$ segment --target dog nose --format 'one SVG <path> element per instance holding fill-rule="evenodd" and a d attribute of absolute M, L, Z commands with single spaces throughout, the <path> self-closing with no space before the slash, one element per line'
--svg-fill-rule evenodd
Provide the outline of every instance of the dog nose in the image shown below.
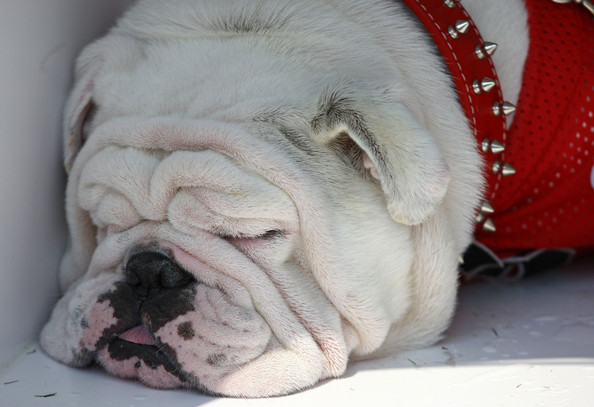
<path fill-rule="evenodd" d="M 152 251 L 145 251 L 133 255 L 128 261 L 126 265 L 125 272 L 126 281 L 130 286 L 134 287 L 139 295 L 147 296 L 153 290 L 163 289 L 182 288 L 192 281 L 193 277 L 179 266 L 174 260 L 164 254 Z"/>

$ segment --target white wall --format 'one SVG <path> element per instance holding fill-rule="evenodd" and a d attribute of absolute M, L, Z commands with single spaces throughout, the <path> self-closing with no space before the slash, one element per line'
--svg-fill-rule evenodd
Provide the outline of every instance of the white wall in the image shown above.
<path fill-rule="evenodd" d="M 130 4 L 132 0 L 0 0 L 0 369 L 4 367 L 34 339 L 58 297 L 57 268 L 66 240 L 63 205 L 64 174 L 61 163 L 61 118 L 62 106 L 72 79 L 73 61 L 83 45 L 104 33 L 118 15 Z"/>

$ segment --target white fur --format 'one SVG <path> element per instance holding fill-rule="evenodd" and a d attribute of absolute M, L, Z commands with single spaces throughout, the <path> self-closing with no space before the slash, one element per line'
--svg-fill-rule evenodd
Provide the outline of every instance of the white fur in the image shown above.
<path fill-rule="evenodd" d="M 78 354 L 80 315 L 122 275 L 127 250 L 138 242 L 157 241 L 173 250 L 178 262 L 214 294 L 220 286 L 229 294 L 223 309 L 230 314 L 237 306 L 265 321 L 251 350 L 242 355 L 241 365 L 212 369 L 204 363 L 205 353 L 179 361 L 182 369 L 207 390 L 224 395 L 265 396 L 289 393 L 343 373 L 349 358 L 435 343 L 450 321 L 455 305 L 458 257 L 471 240 L 473 211 L 481 196 L 480 158 L 448 77 L 427 39 L 398 3 L 382 0 L 227 1 L 143 0 L 130 10 L 107 36 L 88 47 L 78 61 L 77 82 L 66 110 L 66 161 L 71 167 L 66 204 L 73 243 L 62 263 L 61 282 L 66 292 L 42 334 L 42 345 L 54 358 L 77 366 L 89 362 L 87 354 Z M 332 144 L 345 133 L 361 150 L 359 165 L 347 166 Z M 271 245 L 240 238 L 273 229 L 284 230 L 287 236 Z M 89 140 L 82 140 L 84 113 L 92 101 L 98 107 L 93 120 L 84 126 Z M 344 110 L 335 115 L 325 107 L 339 105 Z M 280 129 L 288 129 L 296 140 L 289 142 Z M 478 10 L 490 2 L 475 0 L 472 6 Z M 501 76 L 517 76 L 517 68 Z M 170 331 L 157 334 L 165 341 Z M 223 335 L 221 345 L 232 340 Z"/>

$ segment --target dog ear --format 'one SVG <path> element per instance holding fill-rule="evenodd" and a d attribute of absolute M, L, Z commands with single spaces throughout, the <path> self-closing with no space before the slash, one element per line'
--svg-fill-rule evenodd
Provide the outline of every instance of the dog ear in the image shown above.
<path fill-rule="evenodd" d="M 91 121 L 96 111 L 96 106 L 93 100 L 94 88 L 95 79 L 105 63 L 105 55 L 109 45 L 114 41 L 110 38 L 105 38 L 92 43 L 83 50 L 76 61 L 74 80 L 75 84 L 65 104 L 63 121 L 64 137 L 64 166 L 69 174 L 74 160 L 88 137 L 89 130 L 88 125 Z"/>
<path fill-rule="evenodd" d="M 97 109 L 94 99 L 95 94 L 94 83 L 102 69 L 106 66 L 116 69 L 134 64 L 138 57 L 139 52 L 133 39 L 119 35 L 109 35 L 100 39 L 87 46 L 81 53 L 76 61 L 75 74 L 75 84 L 65 105 L 63 128 L 64 128 L 64 161 L 65 169 L 69 172 L 76 157 L 89 135 L 89 126 Z"/>
<path fill-rule="evenodd" d="M 88 124 L 95 110 L 95 106 L 92 99 L 93 89 L 93 83 L 90 77 L 85 80 L 80 80 L 74 88 L 65 106 L 64 119 L 64 129 L 65 133 L 64 146 L 64 165 L 67 173 L 69 173 L 75 158 L 88 136 L 85 125 Z"/>
<path fill-rule="evenodd" d="M 314 136 L 318 141 L 331 146 L 342 145 L 343 154 L 346 145 L 351 150 L 347 155 L 355 168 L 365 172 L 378 181 L 384 194 L 391 217 L 397 222 L 409 225 L 420 224 L 434 213 L 446 194 L 449 181 L 449 170 L 444 157 L 435 139 L 402 103 L 384 101 L 359 103 L 352 99 L 333 95 L 321 101 L 319 113 L 312 121 Z"/>

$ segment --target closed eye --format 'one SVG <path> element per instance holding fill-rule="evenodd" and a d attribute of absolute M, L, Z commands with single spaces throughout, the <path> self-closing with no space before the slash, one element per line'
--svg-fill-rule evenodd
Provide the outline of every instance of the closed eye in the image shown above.
<path fill-rule="evenodd" d="M 256 235 L 244 234 L 241 233 L 237 235 L 221 235 L 222 238 L 231 242 L 234 242 L 240 240 L 273 240 L 280 237 L 283 237 L 286 233 L 282 230 L 277 229 L 273 229 L 264 232 L 264 233 Z"/>
<path fill-rule="evenodd" d="M 278 230 L 274 229 L 276 230 L 270 230 L 266 231 L 263 235 L 257 236 L 257 238 L 268 240 L 276 239 L 276 238 L 284 236 L 285 234 L 282 230 Z"/>
<path fill-rule="evenodd" d="M 278 264 L 279 261 L 284 261 L 291 255 L 292 251 L 293 234 L 287 229 L 270 229 L 258 234 L 250 235 L 246 234 L 237 236 L 227 236 L 223 237 L 229 244 L 255 262 L 259 264 Z"/>

